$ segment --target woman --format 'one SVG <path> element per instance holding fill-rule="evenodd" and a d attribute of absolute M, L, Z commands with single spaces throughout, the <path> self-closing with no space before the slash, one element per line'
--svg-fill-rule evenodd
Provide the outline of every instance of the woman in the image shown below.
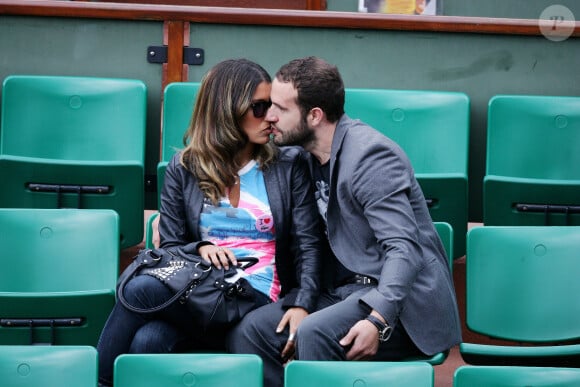
<path fill-rule="evenodd" d="M 280 302 L 288 309 L 280 324 L 282 328 L 294 333 L 302 318 L 314 307 L 319 285 L 319 225 L 308 168 L 298 148 L 277 148 L 270 142 L 271 126 L 264 120 L 270 104 L 271 78 L 262 67 L 248 60 L 224 60 L 211 69 L 202 80 L 190 125 L 184 137 L 186 148 L 174 157 L 167 168 L 160 204 L 159 236 L 161 248 L 188 245 L 195 248 L 200 256 L 218 267 L 236 265 L 238 257 L 259 257 L 259 262 L 246 270 L 243 275 L 262 296 L 262 303 Z M 153 316 L 135 314 L 116 304 L 101 335 L 98 345 L 99 359 L 99 382 L 104 386 L 111 385 L 114 359 L 122 353 L 159 353 L 183 351 L 224 350 L 226 332 L 217 328 L 204 331 L 199 328 L 200 323 L 182 304 L 177 304 Z M 138 276 L 131 280 L 125 289 L 125 294 L 132 305 L 143 307 L 158 305 L 172 295 L 158 280 L 147 276 Z"/>

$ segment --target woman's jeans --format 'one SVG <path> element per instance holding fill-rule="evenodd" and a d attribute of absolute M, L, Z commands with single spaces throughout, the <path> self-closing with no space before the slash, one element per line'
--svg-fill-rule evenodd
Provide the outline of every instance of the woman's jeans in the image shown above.
<path fill-rule="evenodd" d="M 127 353 L 162 353 L 177 352 L 189 349 L 206 350 L 224 350 L 224 332 L 204 332 L 184 305 L 177 302 L 161 312 L 150 314 L 135 313 L 128 310 L 119 303 L 115 305 L 109 317 L 101 334 L 97 347 L 99 358 L 99 382 L 105 385 L 112 385 L 113 377 L 113 365 L 117 356 Z M 124 294 L 129 304 L 141 308 L 150 308 L 161 304 L 170 298 L 174 294 L 158 280 L 148 275 L 141 275 L 130 280 L 125 287 Z"/>

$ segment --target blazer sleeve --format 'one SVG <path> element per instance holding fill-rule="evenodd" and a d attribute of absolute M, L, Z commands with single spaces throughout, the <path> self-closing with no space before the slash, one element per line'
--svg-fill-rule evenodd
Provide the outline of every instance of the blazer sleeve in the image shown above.
<path fill-rule="evenodd" d="M 418 236 L 418 226 L 412 203 L 415 187 L 412 167 L 409 161 L 396 145 L 388 146 L 380 143 L 370 149 L 358 162 L 352 178 L 353 193 L 363 209 L 364 215 L 378 243 L 383 266 L 380 274 L 378 286 L 362 297 L 362 301 L 377 311 L 392 325 L 396 324 L 405 300 L 412 288 L 419 273 L 423 268 L 425 263 Z"/>

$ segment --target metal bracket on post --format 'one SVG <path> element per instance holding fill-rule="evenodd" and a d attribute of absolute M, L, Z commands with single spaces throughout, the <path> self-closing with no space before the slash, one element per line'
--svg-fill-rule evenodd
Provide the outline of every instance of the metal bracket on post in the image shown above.
<path fill-rule="evenodd" d="M 204 62 L 204 50 L 200 48 L 184 47 L 183 50 L 183 60 L 184 64 L 193 65 L 202 65 Z M 150 63 L 167 63 L 167 53 L 168 49 L 167 46 L 149 46 L 147 49 L 147 61 Z"/>

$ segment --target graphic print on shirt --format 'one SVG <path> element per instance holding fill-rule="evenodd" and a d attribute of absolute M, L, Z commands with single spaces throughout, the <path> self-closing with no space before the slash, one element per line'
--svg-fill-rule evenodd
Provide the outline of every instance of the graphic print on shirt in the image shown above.
<path fill-rule="evenodd" d="M 327 225 L 327 213 L 329 197 L 329 191 L 330 169 L 329 163 L 321 164 L 315 160 L 312 166 L 313 179 L 315 182 L 315 197 L 319 213 L 320 214 L 325 226 Z"/>
<path fill-rule="evenodd" d="M 316 181 L 316 186 L 315 197 L 319 212 L 323 219 L 326 224 L 327 221 L 327 213 L 329 194 L 329 185 L 323 180 Z"/>
<path fill-rule="evenodd" d="M 221 199 L 216 207 L 208 200 L 204 201 L 203 209 L 200 219 L 200 229 L 203 239 L 220 246 L 230 248 L 237 257 L 258 257 L 259 262 L 239 274 L 247 279 L 253 287 L 270 297 L 273 301 L 277 301 L 280 291 L 280 284 L 275 268 L 275 231 L 274 222 L 269 205 L 263 174 L 258 168 L 256 162 L 252 161 L 239 171 L 240 181 L 240 199 L 237 207 L 232 207 L 227 197 Z"/>

